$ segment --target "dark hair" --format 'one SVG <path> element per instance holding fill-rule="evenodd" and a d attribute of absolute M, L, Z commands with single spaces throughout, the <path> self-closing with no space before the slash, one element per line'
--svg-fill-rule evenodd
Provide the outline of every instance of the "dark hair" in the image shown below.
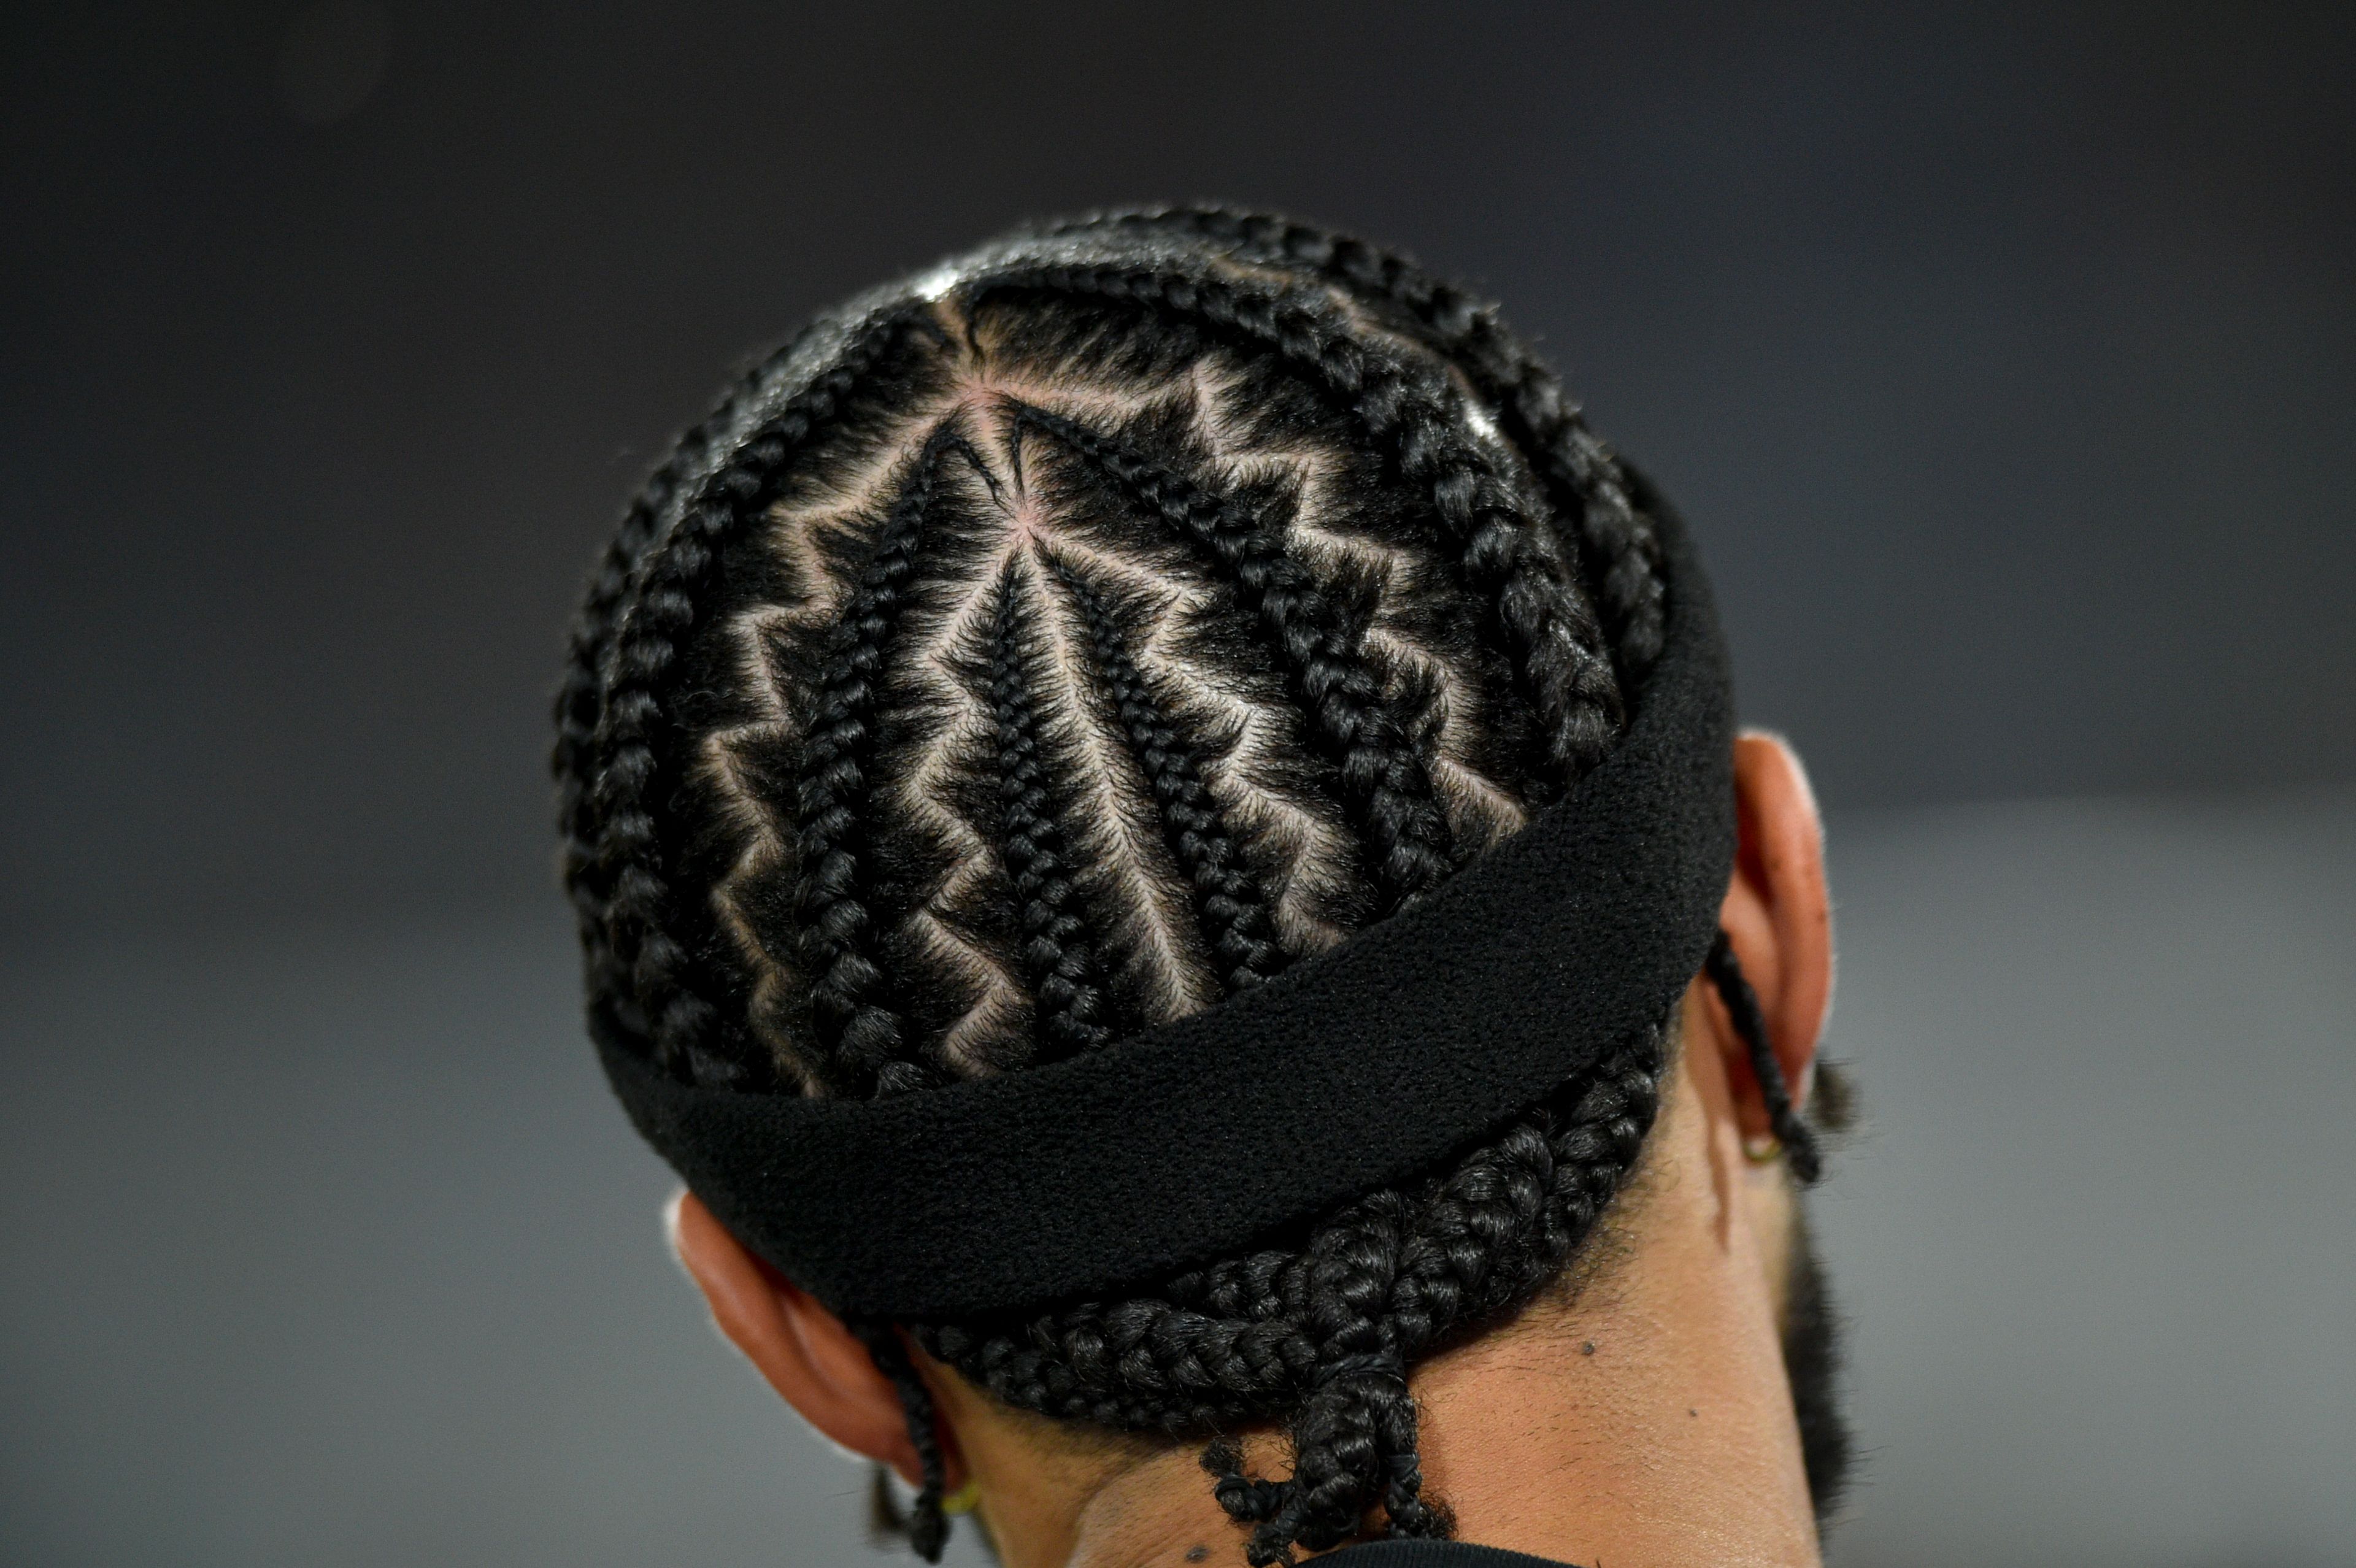
<path fill-rule="evenodd" d="M 1211 1006 L 1414 901 L 1513 831 L 1609 753 L 1663 632 L 1658 544 L 1627 480 L 1545 369 L 1484 304 L 1367 243 L 1272 218 L 1189 208 L 1087 219 L 983 252 L 758 368 L 650 480 L 596 571 L 557 707 L 566 880 L 580 916 L 593 1003 L 687 1080 L 848 1097 L 905 1093 L 1065 1057 Z M 999 1318 L 895 1326 L 1008 1404 L 1101 1427 L 1197 1439 L 1255 1565 L 1338 1544 L 1378 1505 L 1393 1535 L 1444 1535 L 1445 1513 L 1421 1495 L 1408 1368 L 1437 1347 L 1524 1302 L 1560 1271 L 1631 1170 L 1655 1116 L 1668 1037 L 1664 1019 L 1418 1183 L 1374 1192 L 1245 1256 Z M 929 1557 L 942 1538 L 934 1418 L 894 1325 L 857 1326 L 903 1392 L 926 1473 L 913 1534 Z M 1296 1454 L 1290 1478 L 1247 1477 L 1226 1434 L 1267 1420 L 1288 1424 Z M 789 362 L 810 370 L 800 390 L 755 417 L 754 398 Z"/>

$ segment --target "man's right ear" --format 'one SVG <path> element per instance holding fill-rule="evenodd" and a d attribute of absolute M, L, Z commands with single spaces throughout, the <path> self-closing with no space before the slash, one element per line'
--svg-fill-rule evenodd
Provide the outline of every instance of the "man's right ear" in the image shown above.
<path fill-rule="evenodd" d="M 1830 1000 L 1833 978 L 1832 933 L 1818 808 L 1799 757 L 1781 737 L 1748 729 L 1734 742 L 1738 858 L 1719 919 L 1763 1014 L 1768 1040 L 1795 1102 L 1804 1102 Z M 1729 1027 L 1724 1040 L 1736 1082 L 1748 1084 L 1752 1078 L 1742 1046 Z M 1745 1095 L 1745 1133 L 1766 1132 L 1766 1115 L 1754 1088 Z"/>
<path fill-rule="evenodd" d="M 743 1246 L 691 1192 L 682 1191 L 667 1211 L 670 1241 L 681 1265 L 702 1291 L 718 1328 L 779 1394 L 820 1434 L 845 1449 L 889 1466 L 912 1486 L 920 1485 L 919 1464 L 900 1395 L 859 1338 L 837 1316 Z M 952 1444 L 944 1444 L 950 1486 L 959 1485 L 959 1465 Z"/>

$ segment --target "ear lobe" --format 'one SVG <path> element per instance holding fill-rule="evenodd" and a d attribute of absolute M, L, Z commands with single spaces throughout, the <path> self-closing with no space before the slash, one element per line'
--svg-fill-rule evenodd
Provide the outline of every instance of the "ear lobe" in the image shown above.
<path fill-rule="evenodd" d="M 1734 745 L 1739 845 L 1736 868 L 1719 917 L 1747 978 L 1758 995 L 1773 1050 L 1797 1104 L 1805 1103 L 1816 1047 L 1829 1005 L 1833 975 L 1830 916 L 1818 810 L 1804 771 L 1797 756 L 1781 738 L 1762 731 L 1745 731 Z"/>
<path fill-rule="evenodd" d="M 681 1192 L 667 1215 L 672 1245 L 683 1267 L 702 1291 L 718 1328 L 782 1397 L 820 1434 L 845 1449 L 890 1466 L 913 1486 L 920 1484 L 919 1464 L 898 1392 L 855 1335 L 830 1310 L 744 1247 L 691 1192 Z"/>

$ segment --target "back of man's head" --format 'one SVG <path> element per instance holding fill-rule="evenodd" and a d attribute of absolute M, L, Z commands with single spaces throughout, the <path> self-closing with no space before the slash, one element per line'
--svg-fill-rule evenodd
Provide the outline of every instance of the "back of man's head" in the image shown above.
<path fill-rule="evenodd" d="M 1017 236 L 851 307 L 755 370 L 648 484 L 597 571 L 559 705 L 562 828 L 599 1035 L 670 1083 L 755 1098 L 946 1104 L 970 1081 L 1044 1073 L 1208 1014 L 1391 927 L 1576 792 L 1619 748 L 1665 645 L 1669 567 L 1650 494 L 1587 432 L 1553 378 L 1483 305 L 1364 243 L 1273 219 L 1196 210 L 1119 215 Z M 1372 1533 L 1445 1535 L 1447 1510 L 1424 1487 L 1411 1376 L 1430 1357 L 1506 1320 L 1563 1277 L 1644 1155 L 1688 1002 L 1676 994 L 1502 1118 L 1437 1130 L 1438 1158 L 1157 1268 L 958 1311 L 871 1312 L 767 1246 L 759 1270 L 864 1344 L 905 1408 L 919 1548 L 935 1556 L 953 1467 L 934 1409 L 942 1377 L 1109 1444 L 1191 1444 L 1258 1564 Z M 1713 954 L 1754 1139 L 1804 1140 L 1782 1090 L 1811 1049 L 1752 1008 L 1733 953 L 1752 935 L 1732 916 Z M 1237 1204 L 1293 1154 L 1281 1129 L 1349 1116 L 1303 1075 L 1301 1097 L 1234 1108 L 1267 1161 L 1232 1161 L 1184 1198 L 1192 1213 Z M 1076 1111 L 1055 1135 L 1151 1145 L 1174 1125 L 1157 1103 L 1130 1104 L 1113 1133 Z M 940 1150 L 919 1141 L 848 1179 L 867 1189 L 916 1179 Z M 1759 979 L 1772 1015 L 1809 960 L 1785 956 Z M 1270 1475 L 1238 1435 L 1284 1432 L 1290 1460 Z M 1162 1200 L 1124 1186 L 1055 1200 L 1145 1210 Z M 982 1205 L 1010 1250 L 1023 1227 Z"/>

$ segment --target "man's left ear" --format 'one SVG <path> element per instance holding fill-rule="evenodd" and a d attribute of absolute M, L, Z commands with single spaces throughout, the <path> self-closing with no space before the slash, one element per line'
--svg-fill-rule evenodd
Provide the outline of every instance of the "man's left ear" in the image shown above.
<path fill-rule="evenodd" d="M 1721 910 L 1720 923 L 1761 1004 L 1768 1036 L 1796 1104 L 1804 1104 L 1812 1079 L 1816 1046 L 1828 1010 L 1833 981 L 1832 940 L 1819 813 L 1799 757 L 1781 737 L 1762 731 L 1744 731 L 1734 743 L 1739 843 L 1736 867 Z M 1742 1082 L 1750 1079 L 1747 1064 L 1739 1071 Z"/>
<path fill-rule="evenodd" d="M 719 1329 L 814 1429 L 845 1449 L 890 1466 L 912 1487 L 921 1482 L 921 1467 L 899 1392 L 859 1337 L 834 1314 L 742 1245 L 691 1192 L 681 1192 L 669 1212 L 669 1231 L 678 1258 L 704 1294 Z M 962 1484 L 963 1467 L 952 1432 L 939 1432 L 950 1486 Z"/>

